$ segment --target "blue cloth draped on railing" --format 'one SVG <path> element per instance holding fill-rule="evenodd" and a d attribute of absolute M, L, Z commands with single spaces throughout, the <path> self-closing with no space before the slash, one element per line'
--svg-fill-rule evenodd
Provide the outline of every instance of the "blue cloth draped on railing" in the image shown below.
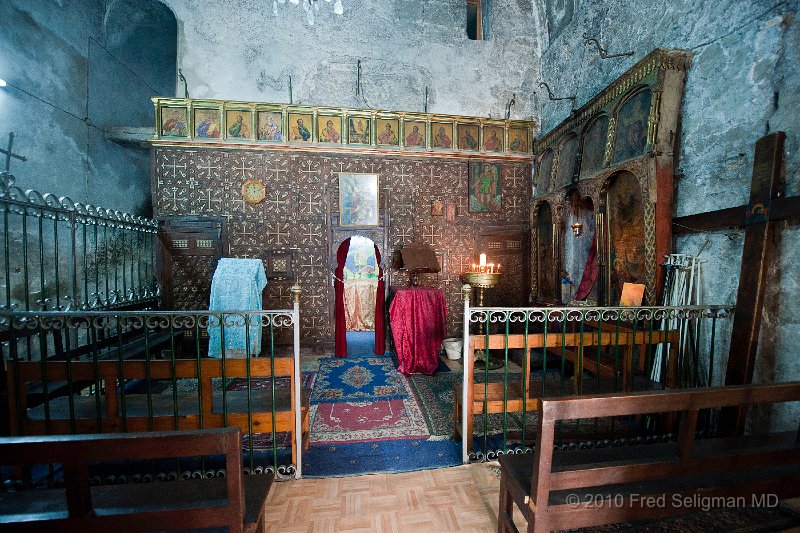
<path fill-rule="evenodd" d="M 257 259 L 220 258 L 212 280 L 209 311 L 250 310 L 260 311 L 262 307 L 262 292 L 267 282 L 266 274 L 261 260 Z M 251 355 L 259 355 L 261 348 L 261 315 L 247 315 L 250 321 L 249 330 L 249 352 L 247 348 L 247 331 L 244 314 L 224 315 L 224 328 L 220 326 L 220 317 L 210 316 L 208 329 L 209 337 L 209 357 L 222 358 L 222 333 L 224 329 L 224 348 L 225 356 L 242 358 Z"/>

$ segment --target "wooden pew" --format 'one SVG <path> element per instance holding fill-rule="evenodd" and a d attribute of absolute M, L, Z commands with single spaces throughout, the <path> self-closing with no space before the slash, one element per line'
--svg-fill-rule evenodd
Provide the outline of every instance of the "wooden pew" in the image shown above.
<path fill-rule="evenodd" d="M 62 465 L 64 489 L 34 489 L 0 494 L 0 531 L 18 532 L 35 531 L 120 531 L 131 532 L 163 530 L 175 531 L 193 528 L 213 528 L 233 533 L 264 531 L 264 505 L 274 478 L 274 473 L 244 476 L 242 472 L 241 435 L 236 428 L 154 433 L 133 433 L 122 435 L 86 435 L 0 438 L 0 464 L 14 466 L 49 464 Z M 226 476 L 207 479 L 194 479 L 165 482 L 90 486 L 90 466 L 108 461 L 169 459 L 224 454 Z"/>
<path fill-rule="evenodd" d="M 248 375 L 253 379 L 273 376 L 273 361 L 269 358 L 253 358 L 247 359 L 220 359 L 202 358 L 198 360 L 171 360 L 75 361 L 53 362 L 23 361 L 8 364 L 8 380 L 10 423 L 12 435 L 28 435 L 154 431 L 224 427 L 237 427 L 246 435 L 251 425 L 254 433 L 273 431 L 272 390 L 252 387 L 248 398 L 247 391 L 227 391 L 223 403 L 223 391 L 214 391 L 212 379 L 221 377 L 246 379 Z M 291 432 L 292 460 L 296 465 L 297 455 L 295 436 L 295 390 L 300 384 L 294 382 L 294 357 L 275 357 L 274 362 L 274 376 L 290 378 L 290 389 L 276 387 L 274 424 L 276 432 Z M 50 382 L 69 382 L 75 383 L 95 383 L 101 390 L 100 395 L 82 396 L 76 386 L 74 394 L 52 398 L 45 404 L 29 406 L 26 392 L 32 384 Z M 198 391 L 155 394 L 122 392 L 128 380 L 171 380 L 176 379 L 199 379 Z M 309 393 L 303 390 L 301 414 L 304 447 L 309 448 Z"/>
<path fill-rule="evenodd" d="M 522 383 L 530 384 L 530 378 L 532 357 L 541 357 L 543 350 L 558 357 L 563 356 L 575 365 L 574 394 L 582 392 L 582 375 L 584 369 L 602 376 L 612 376 L 619 375 L 623 390 L 632 390 L 634 373 L 633 346 L 638 345 L 643 351 L 649 345 L 651 350 L 660 343 L 674 343 L 673 348 L 678 341 L 678 331 L 634 331 L 621 326 L 618 331 L 614 325 L 609 325 L 600 331 L 587 330 L 583 333 L 552 332 L 546 335 L 542 333 L 529 333 L 526 340 L 525 334 L 509 334 L 507 343 L 505 334 L 488 334 L 488 349 L 493 350 L 513 349 L 527 351 L 523 356 L 527 361 L 526 371 L 520 382 L 509 383 L 507 397 L 502 383 L 490 383 L 486 386 L 474 382 L 474 365 L 470 365 L 466 379 L 468 396 L 474 400 L 465 406 L 468 412 L 466 434 L 472 435 L 473 415 L 483 413 L 485 403 L 487 413 L 518 412 L 530 412 L 538 409 L 540 392 L 527 385 L 523 402 Z M 596 359 L 585 356 L 586 349 L 592 347 L 599 349 L 612 349 L 619 344 L 620 363 L 618 369 L 611 363 L 601 361 L 598 366 Z M 456 435 L 461 435 L 462 383 L 457 383 L 453 385 L 454 395 L 454 426 Z M 474 359 L 475 350 L 487 350 L 487 335 L 476 334 L 470 337 L 468 357 Z M 640 368 L 645 364 L 640 357 Z"/>
<path fill-rule="evenodd" d="M 703 510 L 716 500 L 718 506 L 776 504 L 766 497 L 782 499 L 800 496 L 800 444 L 797 431 L 731 438 L 695 438 L 700 409 L 800 401 L 800 381 L 780 384 L 599 395 L 542 400 L 535 454 L 507 455 L 500 458 L 501 481 L 498 529 L 500 533 L 517 531 L 512 518 L 515 503 L 528 523 L 528 532 L 570 529 L 625 521 L 660 518 L 671 515 Z M 563 420 L 635 416 L 653 413 L 680 413 L 680 428 L 676 442 L 634 446 L 562 451 L 554 451 L 556 425 Z"/>

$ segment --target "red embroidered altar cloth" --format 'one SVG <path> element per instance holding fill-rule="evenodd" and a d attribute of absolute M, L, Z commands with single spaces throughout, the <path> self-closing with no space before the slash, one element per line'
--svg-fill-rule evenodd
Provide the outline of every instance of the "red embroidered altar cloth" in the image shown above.
<path fill-rule="evenodd" d="M 438 353 L 446 333 L 446 324 L 445 320 L 447 313 L 444 296 L 442 290 L 426 287 L 408 287 L 396 289 L 389 311 L 391 329 L 399 362 L 398 370 L 405 375 L 413 373 L 434 374 L 438 366 Z"/>

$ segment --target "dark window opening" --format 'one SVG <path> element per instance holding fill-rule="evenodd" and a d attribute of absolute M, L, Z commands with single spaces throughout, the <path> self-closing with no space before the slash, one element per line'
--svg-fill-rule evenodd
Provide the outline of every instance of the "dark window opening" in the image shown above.
<path fill-rule="evenodd" d="M 467 18 L 466 31 L 467 35 L 470 40 L 483 40 L 482 25 L 481 0 L 467 0 Z"/>

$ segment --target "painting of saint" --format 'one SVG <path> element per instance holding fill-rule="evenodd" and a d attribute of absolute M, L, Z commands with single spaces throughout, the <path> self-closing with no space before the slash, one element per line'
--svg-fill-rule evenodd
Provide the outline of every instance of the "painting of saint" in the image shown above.
<path fill-rule="evenodd" d="M 377 145 L 389 145 L 396 146 L 398 143 L 398 126 L 399 122 L 396 120 L 389 120 L 377 119 L 376 123 L 377 139 Z"/>
<path fill-rule="evenodd" d="M 432 146 L 435 148 L 452 148 L 452 130 L 453 126 L 452 124 L 436 123 L 431 123 L 432 135 Z"/>
<path fill-rule="evenodd" d="M 503 130 L 499 127 L 485 127 L 483 133 L 484 133 L 483 144 L 485 151 L 496 152 L 502 152 L 503 148 Z"/>
<path fill-rule="evenodd" d="M 407 122 L 404 124 L 405 146 L 412 147 L 425 147 L 425 122 Z"/>
<path fill-rule="evenodd" d="M 354 144 L 362 144 L 366 145 L 370 144 L 370 119 L 365 117 L 349 117 L 349 143 Z"/>
<path fill-rule="evenodd" d="M 439 199 L 435 199 L 432 201 L 431 214 L 433 216 L 444 216 L 444 206 L 443 202 Z"/>
<path fill-rule="evenodd" d="M 645 242 L 645 232 L 644 209 L 640 185 L 636 177 L 630 173 L 621 173 L 614 181 L 607 194 L 608 230 L 611 243 L 611 255 L 610 260 L 611 274 L 610 303 L 616 305 L 620 300 L 624 283 L 646 283 Z"/>
<path fill-rule="evenodd" d="M 167 137 L 185 137 L 187 134 L 187 118 L 186 109 L 168 108 L 162 108 L 162 120 L 161 135 Z"/>
<path fill-rule="evenodd" d="M 477 125 L 473 125 L 459 124 L 458 129 L 459 134 L 458 141 L 458 147 L 462 150 L 478 150 L 479 147 L 478 142 L 479 137 Z"/>
<path fill-rule="evenodd" d="M 645 88 L 626 101 L 619 110 L 617 116 L 617 130 L 614 149 L 613 163 L 615 163 L 643 155 L 647 141 L 647 124 L 651 95 L 649 88 Z"/>
<path fill-rule="evenodd" d="M 445 206 L 446 218 L 447 222 L 451 222 L 455 221 L 457 208 L 455 203 L 451 202 L 447 202 Z"/>
<path fill-rule="evenodd" d="M 283 141 L 281 127 L 282 118 L 280 112 L 260 112 L 258 115 L 258 140 L 275 141 Z"/>
<path fill-rule="evenodd" d="M 528 146 L 528 133 L 527 129 L 521 128 L 511 128 L 509 134 L 509 140 L 510 138 L 509 149 L 511 152 L 526 153 L 529 151 Z"/>
<path fill-rule="evenodd" d="M 211 109 L 194 109 L 195 138 L 208 139 L 216 139 L 220 138 L 219 110 Z"/>
<path fill-rule="evenodd" d="M 311 129 L 312 121 L 312 115 L 308 114 L 303 114 L 289 113 L 289 141 L 308 142 L 312 142 L 312 137 Z"/>
<path fill-rule="evenodd" d="M 250 138 L 250 127 L 251 113 L 248 111 L 227 111 L 227 126 L 228 138 Z"/>
<path fill-rule="evenodd" d="M 363 174 L 339 173 L 339 200 L 340 226 L 377 226 L 379 222 L 378 215 L 379 215 L 378 202 L 379 198 L 378 175 L 374 174 Z"/>
<path fill-rule="evenodd" d="M 319 126 L 318 138 L 319 142 L 334 143 L 339 143 L 341 139 L 341 120 L 339 117 L 323 116 L 318 116 L 318 128 Z"/>
<path fill-rule="evenodd" d="M 588 176 L 602 169 L 604 163 L 607 134 L 609 119 L 608 115 L 604 114 L 593 120 L 583 137 L 583 144 L 580 174 L 582 176 Z"/>
<path fill-rule="evenodd" d="M 469 164 L 469 212 L 496 212 L 501 210 L 501 164 L 478 163 L 474 162 Z"/>

